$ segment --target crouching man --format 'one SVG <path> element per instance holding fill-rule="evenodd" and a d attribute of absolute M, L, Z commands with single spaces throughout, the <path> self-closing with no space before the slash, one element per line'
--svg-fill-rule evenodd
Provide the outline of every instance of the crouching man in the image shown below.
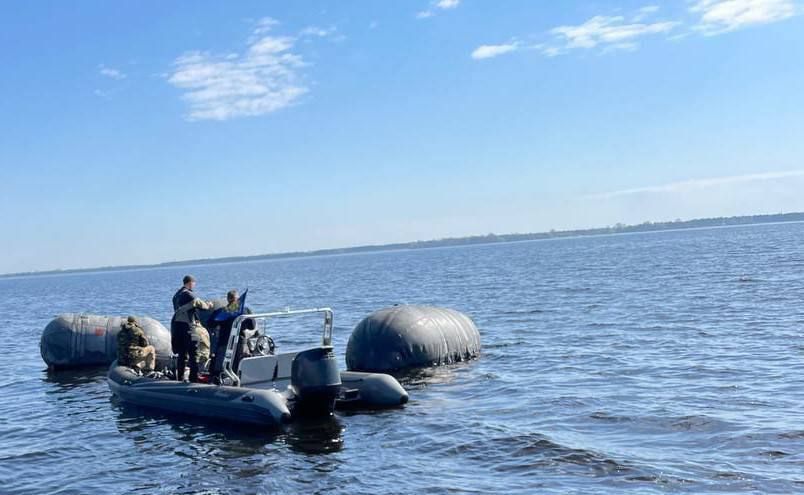
<path fill-rule="evenodd" d="M 149 344 L 146 336 L 143 330 L 139 325 L 135 317 L 130 316 L 121 325 L 121 329 L 117 336 L 118 352 L 118 364 L 142 371 L 147 372 L 154 371 L 155 367 L 156 355 L 154 347 Z"/>

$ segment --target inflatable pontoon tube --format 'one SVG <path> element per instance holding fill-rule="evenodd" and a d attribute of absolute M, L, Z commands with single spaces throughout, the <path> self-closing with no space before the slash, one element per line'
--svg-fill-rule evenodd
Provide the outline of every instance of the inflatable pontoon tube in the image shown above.
<path fill-rule="evenodd" d="M 117 358 L 117 335 L 124 317 L 110 317 L 82 314 L 64 314 L 56 317 L 45 328 L 40 339 L 40 353 L 46 364 L 52 368 L 63 368 L 105 365 L 111 364 Z M 136 317 L 150 344 L 155 347 L 158 367 L 169 365 L 172 355 L 170 333 L 160 322 L 148 317 Z"/>
<path fill-rule="evenodd" d="M 346 355 L 347 368 L 351 371 L 365 371 L 382 372 L 407 368 L 447 364 L 474 358 L 480 354 L 481 343 L 478 329 L 469 317 L 453 309 L 414 305 L 401 305 L 379 310 L 366 317 L 356 326 L 347 344 Z"/>

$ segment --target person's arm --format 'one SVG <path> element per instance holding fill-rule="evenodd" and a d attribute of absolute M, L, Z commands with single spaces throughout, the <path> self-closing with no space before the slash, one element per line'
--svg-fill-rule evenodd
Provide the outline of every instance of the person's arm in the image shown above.
<path fill-rule="evenodd" d="M 146 347 L 150 344 L 149 343 L 146 336 L 145 335 L 144 331 L 140 329 L 137 333 L 136 337 L 137 339 L 137 343 L 139 347 Z"/>
<path fill-rule="evenodd" d="M 191 301 L 181 306 L 177 309 L 175 313 L 180 313 L 194 308 L 207 310 L 213 308 L 214 304 L 211 302 L 204 301 L 200 299 L 196 298 Z"/>
<path fill-rule="evenodd" d="M 194 308 L 202 309 L 204 310 L 208 310 L 213 309 L 214 305 L 215 304 L 211 301 L 204 301 L 200 299 L 196 298 L 192 302 Z"/>

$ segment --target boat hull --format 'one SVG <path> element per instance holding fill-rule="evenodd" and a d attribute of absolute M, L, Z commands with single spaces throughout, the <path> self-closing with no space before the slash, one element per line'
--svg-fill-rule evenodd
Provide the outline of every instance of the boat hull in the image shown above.
<path fill-rule="evenodd" d="M 287 405 L 287 397 L 275 390 L 255 389 L 243 387 L 233 387 L 193 383 L 186 383 L 162 379 L 153 379 L 137 375 L 129 368 L 113 365 L 109 372 L 107 379 L 111 392 L 125 402 L 144 407 L 158 409 L 184 415 L 217 419 L 229 422 L 273 426 L 278 426 L 291 420 L 291 414 Z"/>
<path fill-rule="evenodd" d="M 340 376 L 342 384 L 340 395 L 336 403 L 336 408 L 344 410 L 351 409 L 378 409 L 400 407 L 407 403 L 409 399 L 408 394 L 395 378 L 387 374 L 341 371 Z"/>

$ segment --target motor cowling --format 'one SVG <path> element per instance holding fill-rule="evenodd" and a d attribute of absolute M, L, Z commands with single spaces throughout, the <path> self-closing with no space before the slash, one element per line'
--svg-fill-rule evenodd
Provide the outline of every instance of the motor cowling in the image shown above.
<path fill-rule="evenodd" d="M 334 409 L 335 401 L 341 389 L 341 380 L 336 357 L 331 346 L 324 346 L 299 352 L 295 357 L 291 366 L 291 387 L 295 396 L 294 415 L 312 416 L 329 415 Z"/>

